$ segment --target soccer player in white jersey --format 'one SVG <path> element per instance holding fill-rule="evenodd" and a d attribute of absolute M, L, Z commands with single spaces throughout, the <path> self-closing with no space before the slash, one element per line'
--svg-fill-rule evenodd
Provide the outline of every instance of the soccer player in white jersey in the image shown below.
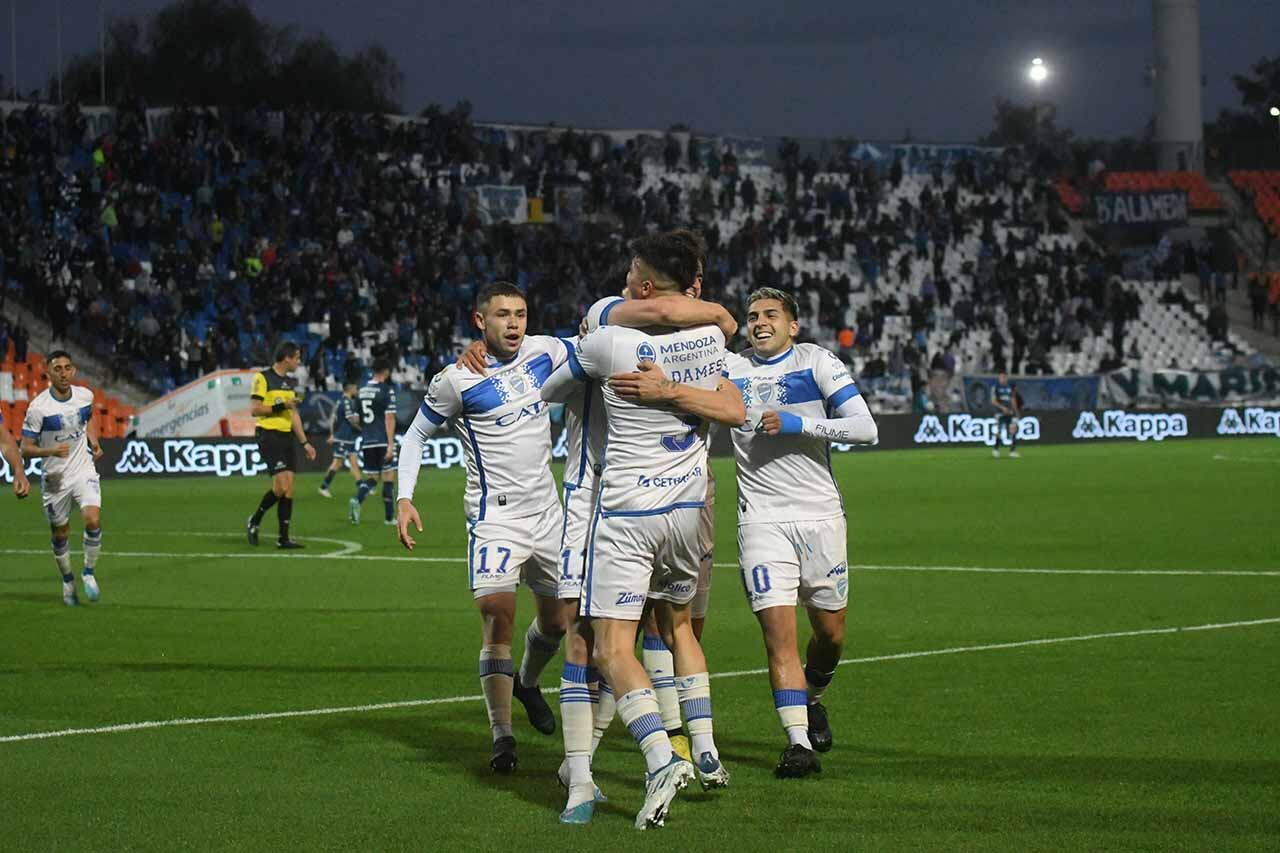
<path fill-rule="evenodd" d="M 25 472 L 24 461 L 17 443 L 5 425 L 3 414 L 0 412 L 0 453 L 8 467 L 13 479 L 12 488 L 15 495 L 19 500 L 26 498 L 30 490 L 30 484 Z"/>
<path fill-rule="evenodd" d="M 705 659 L 690 626 L 689 606 L 697 584 L 697 511 L 705 499 L 707 458 L 698 416 L 740 424 L 745 414 L 739 392 L 723 379 L 724 335 L 718 328 L 708 326 L 662 334 L 607 325 L 589 332 L 543 388 L 544 399 L 558 399 L 565 383 L 610 380 L 601 390 L 609 423 L 596 509 L 589 532 L 579 615 L 591 620 L 594 659 L 617 697 L 617 709 L 643 751 L 647 769 L 645 803 L 636 819 L 636 828 L 661 825 L 674 795 L 697 774 L 705 787 L 721 787 L 729 781 L 713 739 L 709 682 Z M 680 696 L 698 761 L 693 765 L 673 753 L 650 681 L 634 652 L 636 629 L 649 596 L 663 599 L 658 618 L 674 652 Z M 687 246 L 667 235 L 654 235 L 633 241 L 634 257 L 627 281 L 629 296 L 640 300 L 680 292 L 694 276 L 696 260 Z M 614 383 L 633 375 L 638 364 L 663 366 L 671 378 L 663 384 L 672 408 L 631 404 L 616 393 Z M 584 787 L 578 767 L 571 767 L 571 793 Z M 602 300 L 591 311 L 596 323 L 614 300 Z"/>
<path fill-rule="evenodd" d="M 843 501 L 830 469 L 830 442 L 875 444 L 878 436 L 876 424 L 847 369 L 832 352 L 815 345 L 794 342 L 799 330 L 796 299 L 783 291 L 763 287 L 748 298 L 747 332 L 752 350 L 749 359 L 731 355 L 728 360 L 729 377 L 741 389 L 748 413 L 747 423 L 731 431 L 737 466 L 739 559 L 744 588 L 764 634 L 775 707 L 789 740 L 774 773 L 780 777 L 801 777 L 821 770 L 815 751 L 829 751 L 833 741 L 822 696 L 831 681 L 843 649 L 848 579 L 846 528 Z M 802 670 L 797 645 L 795 605 L 804 604 L 813 630 Z"/>
<path fill-rule="evenodd" d="M 413 500 L 425 439 L 451 422 L 464 447 L 468 475 L 464 501 L 468 523 L 468 580 L 483 621 L 483 644 L 480 654 L 480 677 L 494 740 L 490 765 L 495 772 L 511 773 L 518 759 L 511 723 L 512 695 L 523 703 L 535 728 L 546 735 L 555 731 L 555 718 L 537 686 L 542 671 L 557 651 L 569 620 L 568 607 L 557 598 L 562 514 L 550 465 L 551 449 L 548 408 L 538 390 L 555 368 L 565 362 L 568 348 L 558 337 L 526 336 L 527 304 L 524 295 L 510 283 L 496 282 L 480 289 L 473 321 L 483 333 L 490 360 L 485 377 L 453 365 L 436 374 L 403 442 L 398 467 L 398 531 L 402 543 L 411 551 L 415 544 L 408 525 L 423 529 Z M 526 633 L 523 659 L 519 672 L 513 672 L 511 650 L 518 583 L 523 580 L 533 592 L 538 612 Z"/>
<path fill-rule="evenodd" d="M 71 384 L 77 369 L 68 353 L 59 349 L 48 355 L 50 386 L 35 397 L 28 407 L 22 431 L 22 451 L 27 458 L 44 457 L 41 489 L 44 512 L 50 524 L 54 558 L 62 580 L 63 602 L 70 607 L 79 603 L 71 565 L 68 537 L 72 507 L 80 508 L 84 527 L 83 541 L 84 561 L 81 577 L 85 596 L 90 602 L 99 600 L 100 589 L 95 576 L 95 568 L 101 548 L 101 498 L 99 477 L 94 464 L 102 455 L 97 426 L 93 418 L 94 395 L 91 389 Z"/>

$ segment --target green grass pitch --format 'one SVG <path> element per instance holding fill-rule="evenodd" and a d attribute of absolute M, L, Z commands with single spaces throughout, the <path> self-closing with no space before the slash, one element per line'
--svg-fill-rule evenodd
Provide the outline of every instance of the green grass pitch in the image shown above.
<path fill-rule="evenodd" d="M 1256 439 L 1025 448 L 1022 460 L 993 460 L 985 449 L 863 453 L 836 458 L 848 510 L 851 571 L 848 658 L 827 694 L 836 743 L 819 778 L 777 782 L 770 773 L 784 744 L 765 675 L 750 672 L 712 680 L 717 740 L 733 777 L 728 790 L 678 797 L 665 828 L 637 835 L 630 824 L 642 800 L 642 760 L 617 721 L 596 759 L 597 781 L 611 798 L 588 828 L 558 825 L 560 740 L 535 734 L 516 708 L 522 763 L 512 778 L 488 772 L 488 731 L 475 672 L 480 628 L 465 583 L 462 472 L 423 469 L 418 495 L 427 527 L 416 554 L 436 561 L 406 560 L 373 495 L 357 528 L 345 520 L 351 481 L 341 474 L 332 502 L 316 496 L 317 477 L 299 480 L 294 532 L 310 546 L 302 555 L 277 555 L 273 512 L 256 551 L 243 542 L 242 526 L 267 480 L 105 481 L 101 603 L 64 608 L 38 502 L 0 497 L 0 847 L 6 850 L 567 849 L 624 844 L 630 849 L 1273 850 L 1280 844 L 1280 553 L 1276 522 L 1280 441 Z M 763 649 L 736 572 L 731 466 L 719 459 L 718 564 L 705 645 L 713 673 L 763 668 Z M 215 716 L 234 719 L 20 739 L 16 736 Z M 558 660 L 542 683 L 558 684 Z"/>

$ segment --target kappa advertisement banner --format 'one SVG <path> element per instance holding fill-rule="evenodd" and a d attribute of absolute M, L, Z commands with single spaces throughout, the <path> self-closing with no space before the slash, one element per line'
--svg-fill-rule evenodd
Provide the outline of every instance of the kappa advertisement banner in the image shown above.
<path fill-rule="evenodd" d="M 1016 420 L 1014 427 L 1021 445 L 1092 443 L 1100 441 L 1127 441 L 1153 445 L 1189 438 L 1280 438 L 1280 407 L 1196 407 L 1180 411 L 1142 412 L 1114 409 L 1032 413 Z M 122 439 L 103 441 L 104 456 L 96 468 L 103 479 L 182 476 L 249 477 L 266 473 L 255 441 L 243 439 Z M 998 418 L 964 413 L 912 415 L 884 415 L 877 417 L 881 442 L 875 447 L 832 444 L 835 454 L 921 448 L 984 449 L 1008 441 Z M 423 449 L 422 466 L 443 470 L 465 465 L 463 443 L 451 434 L 430 439 Z M 327 468 L 332 452 L 319 440 L 320 457 L 308 464 L 298 455 L 302 472 L 318 472 Z M 560 423 L 552 426 L 553 458 L 563 460 L 566 454 L 566 437 Z M 712 455 L 732 456 L 728 430 L 716 430 Z M 0 456 L 0 481 L 12 482 L 12 472 Z M 27 476 L 39 477 L 41 459 L 28 462 Z"/>

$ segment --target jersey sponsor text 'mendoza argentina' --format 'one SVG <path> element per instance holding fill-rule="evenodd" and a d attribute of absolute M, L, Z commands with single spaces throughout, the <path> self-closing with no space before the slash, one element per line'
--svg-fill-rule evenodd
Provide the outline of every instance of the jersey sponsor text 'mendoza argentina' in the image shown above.
<path fill-rule="evenodd" d="M 568 350 L 563 340 L 548 336 L 526 336 L 517 354 L 504 363 L 490 359 L 490 367 L 482 377 L 452 364 L 433 378 L 421 407 L 405 435 L 398 467 L 398 499 L 413 499 L 424 441 L 450 421 L 463 446 L 468 474 L 464 500 L 468 520 L 479 521 L 534 516 L 560 504 L 551 467 L 549 405 L 542 400 L 539 389 L 556 368 L 565 362 Z"/>

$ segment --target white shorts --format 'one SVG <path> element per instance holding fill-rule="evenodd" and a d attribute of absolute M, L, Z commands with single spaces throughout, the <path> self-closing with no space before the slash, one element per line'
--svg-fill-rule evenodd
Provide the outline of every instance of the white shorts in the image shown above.
<path fill-rule="evenodd" d="M 564 493 L 564 515 L 560 547 L 558 586 L 557 596 L 561 599 L 574 600 L 580 598 L 585 568 L 588 533 L 591 521 L 596 509 L 597 490 L 589 488 L 574 488 L 566 486 Z"/>
<path fill-rule="evenodd" d="M 69 522 L 73 508 L 101 507 L 100 479 L 96 474 L 64 485 L 65 487 L 55 492 L 42 490 L 43 509 L 50 524 L 56 526 L 63 526 Z"/>
<path fill-rule="evenodd" d="M 738 526 L 738 542 L 740 566 L 744 588 L 753 611 L 778 606 L 794 607 L 798 603 L 821 610 L 838 611 L 847 605 L 848 579 L 846 525 L 844 516 L 812 521 L 746 524 Z"/>
<path fill-rule="evenodd" d="M 542 515 L 516 519 L 478 521 L 470 525 L 468 539 L 468 568 L 469 584 L 475 598 L 500 592 L 514 592 L 521 581 L 538 595 L 555 598 L 557 593 L 562 515 L 560 506 L 551 505 Z"/>
<path fill-rule="evenodd" d="M 696 592 L 691 605 L 691 618 L 704 619 L 708 611 L 715 538 L 715 511 L 716 483 L 713 476 L 709 476 L 705 503 L 699 515 L 698 538 L 699 572 Z"/>
<path fill-rule="evenodd" d="M 698 575 L 697 532 L 699 515 L 696 507 L 688 507 L 650 516 L 596 516 L 589 539 L 580 611 L 585 616 L 640 621 L 647 597 L 684 605 L 691 601 L 696 591 Z"/>

